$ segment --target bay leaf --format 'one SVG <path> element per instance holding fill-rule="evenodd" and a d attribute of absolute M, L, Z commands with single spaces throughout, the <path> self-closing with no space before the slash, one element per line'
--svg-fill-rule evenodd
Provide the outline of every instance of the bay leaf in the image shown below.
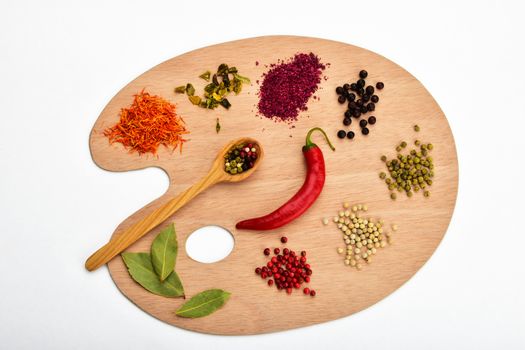
<path fill-rule="evenodd" d="M 160 232 L 151 245 L 151 256 L 154 269 L 162 282 L 174 271 L 176 258 L 178 250 L 178 246 L 174 224 L 172 224 Z"/>
<path fill-rule="evenodd" d="M 162 283 L 153 268 L 150 253 L 138 253 L 124 252 L 121 255 L 125 263 L 132 278 L 143 287 L 152 293 L 166 297 L 184 297 L 184 290 L 180 279 L 174 270 Z"/>
<path fill-rule="evenodd" d="M 194 296 L 180 307 L 176 312 L 177 316 L 188 318 L 196 318 L 209 315 L 224 305 L 232 294 L 220 289 L 211 289 L 202 292 Z"/>

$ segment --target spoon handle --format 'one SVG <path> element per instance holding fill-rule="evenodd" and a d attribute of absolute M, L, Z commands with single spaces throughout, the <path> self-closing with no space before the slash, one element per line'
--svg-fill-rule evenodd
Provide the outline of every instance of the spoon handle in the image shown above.
<path fill-rule="evenodd" d="M 137 222 L 127 229 L 120 233 L 88 258 L 85 264 L 87 270 L 92 271 L 107 263 L 113 258 L 154 228 L 163 222 L 197 195 L 207 188 L 215 184 L 221 180 L 220 173 L 213 170 L 198 182 L 180 194 L 152 212 L 144 218 Z"/>

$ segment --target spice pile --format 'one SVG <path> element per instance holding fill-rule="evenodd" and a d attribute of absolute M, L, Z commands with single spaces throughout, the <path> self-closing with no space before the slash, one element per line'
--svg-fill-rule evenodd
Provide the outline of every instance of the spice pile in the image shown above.
<path fill-rule="evenodd" d="M 365 114 L 374 111 L 379 100 L 379 97 L 375 94 L 375 90 L 373 86 L 369 85 L 365 87 L 368 74 L 367 70 L 361 70 L 359 73 L 359 79 L 354 83 L 349 84 L 347 83 L 336 88 L 336 92 L 338 96 L 338 101 L 341 105 L 348 102 L 348 107 L 344 114 L 343 123 L 346 127 L 352 125 L 352 118 L 358 119 L 364 117 L 359 122 L 362 135 L 368 135 L 370 131 L 368 127 L 370 125 L 374 125 L 377 120 L 375 116 L 371 116 L 367 119 L 364 119 Z M 345 136 L 349 139 L 353 139 L 356 134 L 352 131 L 345 132 L 344 130 L 339 130 L 337 134 L 338 138 L 344 138 Z M 383 82 L 378 82 L 376 85 L 377 90 L 381 90 L 385 87 Z"/>
<path fill-rule="evenodd" d="M 142 91 L 134 96 L 133 104 L 128 108 L 122 108 L 120 114 L 120 119 L 118 123 L 112 127 L 105 130 L 104 135 L 109 138 L 109 142 L 112 144 L 116 142 L 120 143 L 131 152 L 137 151 L 140 155 L 149 152 L 156 155 L 159 145 L 163 145 L 174 150 L 180 146 L 180 152 L 182 152 L 183 143 L 187 141 L 182 136 L 189 133 L 185 127 L 184 120 L 175 113 L 175 105 L 158 96 Z"/>
<path fill-rule="evenodd" d="M 268 286 L 275 285 L 278 290 L 286 290 L 287 294 L 292 294 L 293 289 L 300 289 L 302 284 L 310 282 L 312 271 L 310 266 L 307 262 L 306 251 L 301 251 L 299 256 L 295 251 L 285 248 L 281 252 L 281 248 L 274 248 L 273 252 L 274 256 L 267 262 L 265 266 L 255 268 L 255 273 L 265 280 L 269 278 L 267 282 Z M 315 296 L 317 291 L 306 287 L 302 289 L 305 295 Z M 265 256 L 269 256 L 272 252 L 270 248 L 266 248 L 262 251 Z M 287 237 L 281 237 L 281 243 L 285 244 L 288 240 Z"/>
<path fill-rule="evenodd" d="M 263 81 L 259 93 L 260 99 L 258 105 L 259 113 L 268 118 L 280 121 L 291 122 L 297 120 L 299 112 L 308 110 L 306 104 L 314 92 L 318 90 L 318 85 L 321 81 L 322 72 L 326 67 L 314 53 L 298 53 L 289 61 L 280 61 L 276 64 L 271 64 L 269 71 L 263 74 Z"/>
<path fill-rule="evenodd" d="M 425 188 L 432 186 L 434 175 L 434 167 L 433 158 L 428 154 L 433 150 L 434 146 L 430 143 L 426 144 L 416 139 L 414 143 L 419 149 L 411 149 L 407 154 L 400 153 L 407 147 L 407 143 L 403 140 L 396 148 L 397 153 L 397 158 L 389 160 L 384 154 L 380 159 L 386 164 L 390 177 L 384 172 L 379 173 L 380 179 L 384 180 L 391 192 L 390 197 L 394 200 L 398 197 L 394 191 L 405 192 L 408 197 L 412 197 L 414 192 L 419 192 L 420 189 L 423 190 L 424 197 L 429 197 L 431 192 Z M 416 124 L 413 129 L 417 132 L 421 129 Z"/>
<path fill-rule="evenodd" d="M 248 143 L 241 143 L 231 148 L 225 156 L 225 171 L 232 175 L 239 174 L 243 172 L 252 168 L 257 160 L 258 157 L 257 146 L 256 144 Z"/>
<path fill-rule="evenodd" d="M 377 253 L 377 249 L 385 247 L 387 243 L 391 244 L 391 234 L 383 229 L 384 224 L 382 220 L 376 220 L 369 217 L 365 218 L 361 217 L 361 212 L 367 212 L 368 208 L 366 204 L 353 205 L 351 209 L 349 203 L 345 202 L 341 211 L 332 219 L 337 226 L 343 233 L 343 238 L 346 248 L 337 248 L 337 252 L 341 254 L 345 253 L 344 265 L 354 267 L 358 270 L 362 270 L 362 260 L 368 264 L 372 263 L 372 256 Z M 392 230 L 397 231 L 397 225 L 392 225 Z M 328 224 L 328 219 L 323 219 L 324 225 Z"/>
<path fill-rule="evenodd" d="M 222 63 L 218 68 L 216 73 L 211 76 L 211 71 L 206 71 L 198 77 L 208 82 L 213 81 L 204 87 L 204 95 L 202 98 L 195 95 L 195 89 L 191 83 L 181 86 L 175 88 L 175 93 L 186 93 L 191 103 L 207 109 L 215 109 L 219 104 L 228 110 L 231 106 L 231 104 L 226 97 L 232 91 L 237 95 L 241 92 L 243 83 L 249 84 L 251 80 L 238 74 L 238 71 L 236 67 L 230 67 L 226 64 Z"/>

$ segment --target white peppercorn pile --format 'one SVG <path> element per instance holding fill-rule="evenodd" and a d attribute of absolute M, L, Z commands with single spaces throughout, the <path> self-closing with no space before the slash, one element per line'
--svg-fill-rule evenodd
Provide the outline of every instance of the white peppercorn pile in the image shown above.
<path fill-rule="evenodd" d="M 372 256 L 376 255 L 378 250 L 391 243 L 391 233 L 387 231 L 383 221 L 368 217 L 364 217 L 362 214 L 368 211 L 368 206 L 364 204 L 355 205 L 350 208 L 349 204 L 346 201 L 343 205 L 343 210 L 339 211 L 338 215 L 333 218 L 333 221 L 341 231 L 343 235 L 343 240 L 345 244 L 344 248 L 336 248 L 339 254 L 345 254 L 344 264 L 348 266 L 361 270 L 364 262 L 369 265 L 372 261 Z M 392 225 L 392 230 L 397 231 L 397 225 Z"/>

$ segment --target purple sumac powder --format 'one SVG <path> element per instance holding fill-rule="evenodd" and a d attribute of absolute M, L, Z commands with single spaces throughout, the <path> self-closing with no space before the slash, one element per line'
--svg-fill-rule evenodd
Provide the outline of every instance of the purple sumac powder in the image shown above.
<path fill-rule="evenodd" d="M 303 53 L 298 53 L 293 58 L 286 62 L 280 61 L 276 64 L 271 64 L 269 71 L 263 74 L 263 79 L 259 94 L 260 99 L 258 105 L 259 113 L 268 118 L 281 121 L 292 122 L 296 120 L 300 111 L 307 111 L 306 105 L 309 99 L 318 88 L 325 65 L 321 63 L 319 57 L 312 53 L 307 54 Z"/>

